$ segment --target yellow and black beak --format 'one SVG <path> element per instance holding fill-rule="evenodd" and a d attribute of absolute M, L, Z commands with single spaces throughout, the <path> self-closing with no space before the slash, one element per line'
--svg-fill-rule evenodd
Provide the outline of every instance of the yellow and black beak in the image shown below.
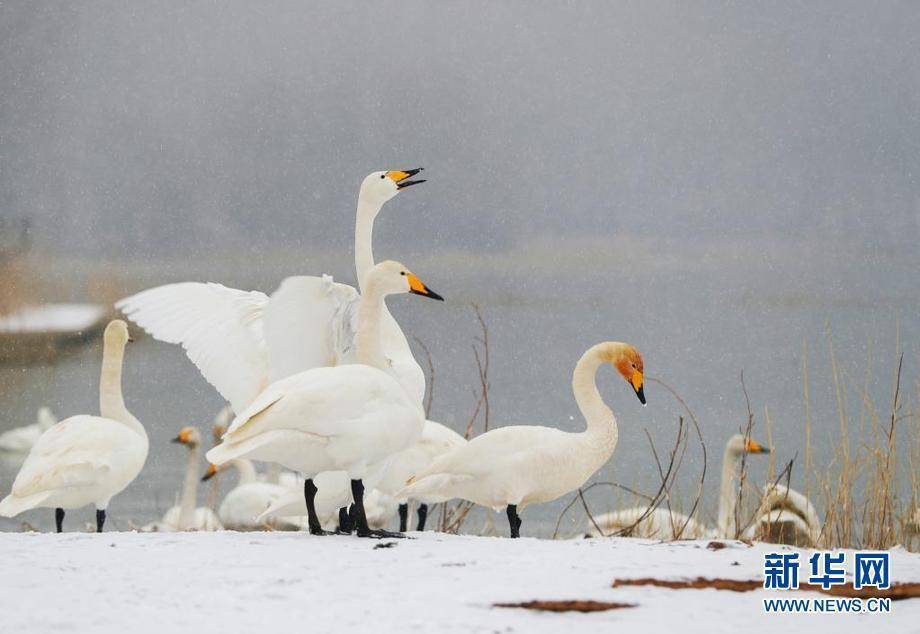
<path fill-rule="evenodd" d="M 746 450 L 748 453 L 761 454 L 767 454 L 771 453 L 771 448 L 762 445 L 756 441 L 750 438 L 747 439 Z"/>
<path fill-rule="evenodd" d="M 207 481 L 213 477 L 219 472 L 219 468 L 213 464 L 209 464 L 208 468 L 205 474 L 201 479 L 202 482 Z"/>
<path fill-rule="evenodd" d="M 444 298 L 427 287 L 419 278 L 408 272 L 407 277 L 410 288 L 410 293 L 420 295 L 432 299 L 443 301 Z"/>
<path fill-rule="evenodd" d="M 634 390 L 641 404 L 646 405 L 646 399 L 644 393 L 644 377 L 642 372 L 638 370 L 634 370 L 630 379 L 630 383 Z"/>
<path fill-rule="evenodd" d="M 409 179 L 423 170 L 423 168 L 417 168 L 401 171 L 389 171 L 385 174 L 397 184 L 399 190 L 425 182 L 425 179 L 407 180 Z"/>

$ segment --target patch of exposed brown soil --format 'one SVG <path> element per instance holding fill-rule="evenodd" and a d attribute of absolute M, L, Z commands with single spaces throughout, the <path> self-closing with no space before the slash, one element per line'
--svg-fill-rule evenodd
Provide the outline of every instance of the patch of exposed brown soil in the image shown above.
<path fill-rule="evenodd" d="M 511 608 L 520 608 L 539 611 L 558 612 L 577 612 L 588 613 L 636 607 L 636 604 L 587 600 L 533 600 L 533 601 L 510 603 L 496 603 L 492 607 Z"/>
<path fill-rule="evenodd" d="M 663 587 L 673 589 L 712 589 L 739 592 L 747 592 L 762 588 L 762 582 L 757 580 L 741 580 L 718 578 L 710 579 L 700 577 L 690 580 L 666 580 L 651 578 L 627 579 L 618 579 L 613 581 L 612 587 L 637 586 L 648 586 Z M 920 582 L 893 584 L 890 589 L 880 590 L 873 588 L 862 588 L 857 590 L 850 586 L 835 586 L 825 589 L 820 586 L 800 582 L 799 591 L 812 591 L 834 596 L 857 598 L 889 598 L 893 600 L 900 600 L 912 598 L 920 598 Z"/>

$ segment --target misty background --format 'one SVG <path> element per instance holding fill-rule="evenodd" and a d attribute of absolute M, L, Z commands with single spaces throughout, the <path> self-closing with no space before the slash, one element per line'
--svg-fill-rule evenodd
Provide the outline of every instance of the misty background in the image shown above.
<path fill-rule="evenodd" d="M 427 183 L 402 193 L 384 208 L 374 229 L 377 259 L 399 258 L 449 300 L 442 307 L 401 297 L 389 302 L 402 326 L 430 346 L 437 374 L 432 416 L 463 432 L 478 384 L 470 346 L 478 328 L 468 304 L 479 303 L 490 327 L 493 424 L 532 422 L 581 428 L 569 385 L 572 367 L 585 348 L 603 339 L 626 339 L 642 350 L 649 372 L 677 388 L 702 421 L 713 461 L 726 438 L 748 419 L 738 376 L 743 369 L 760 426 L 771 413 L 781 460 L 802 459 L 802 361 L 814 372 L 811 408 L 819 453 L 833 446 L 837 420 L 827 345 L 831 337 L 848 381 L 863 382 L 871 397 L 889 403 L 898 354 L 905 352 L 904 384 L 917 394 L 920 207 L 920 6 L 910 2 L 696 3 L 644 2 L 194 2 L 22 2 L 0 4 L 0 216 L 28 219 L 41 299 L 93 300 L 88 278 L 111 277 L 122 293 L 176 280 L 209 280 L 271 292 L 285 275 L 329 272 L 353 284 L 353 222 L 358 184 L 371 170 L 425 167 Z M 126 384 L 129 405 L 163 443 L 184 423 L 207 424 L 221 402 L 178 349 L 148 341 L 129 351 Z M 99 351 L 91 349 L 60 363 L 0 372 L 3 429 L 31 421 L 37 406 L 50 403 L 62 415 L 94 410 Z M 623 420 L 613 476 L 655 484 L 643 427 L 662 445 L 670 443 L 680 408 L 653 384 L 644 410 L 614 377 L 601 374 L 602 392 Z M 147 464 L 172 492 L 182 456 L 168 446 Z"/>

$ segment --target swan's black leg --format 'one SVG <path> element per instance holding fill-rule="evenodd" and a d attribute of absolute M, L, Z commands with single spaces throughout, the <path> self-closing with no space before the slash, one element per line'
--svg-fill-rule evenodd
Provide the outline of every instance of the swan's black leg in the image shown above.
<path fill-rule="evenodd" d="M 355 524 L 357 535 L 361 537 L 390 538 L 401 538 L 406 537 L 401 533 L 396 533 L 384 530 L 371 530 L 368 525 L 363 501 L 364 487 L 362 480 L 354 478 L 351 482 L 351 486 L 354 502 L 353 507 Z"/>
<path fill-rule="evenodd" d="M 322 527 L 315 509 L 315 496 L 317 492 L 317 488 L 312 479 L 306 479 L 304 485 L 304 492 L 308 515 L 308 520 L 309 532 L 313 535 L 328 535 L 330 533 L 322 529 Z"/>
<path fill-rule="evenodd" d="M 101 533 L 103 532 L 103 528 L 106 518 L 106 513 L 105 509 L 96 509 L 96 521 L 97 525 L 96 532 Z"/>
<path fill-rule="evenodd" d="M 63 533 L 63 523 L 65 512 L 63 508 L 56 508 L 55 511 L 56 533 Z"/>
<path fill-rule="evenodd" d="M 510 532 L 510 538 L 520 538 L 520 527 L 522 522 L 517 512 L 517 506 L 513 504 L 509 504 L 507 507 L 507 514 L 509 522 Z"/>
<path fill-rule="evenodd" d="M 408 503 L 403 503 L 398 506 L 399 523 L 399 528 L 400 532 L 404 532 L 407 530 L 408 520 Z"/>
<path fill-rule="evenodd" d="M 339 524 L 335 533 L 346 535 L 351 533 L 354 528 L 354 524 L 351 516 L 348 507 L 341 507 L 338 512 L 339 516 Z"/>
<path fill-rule="evenodd" d="M 419 505 L 417 511 L 418 517 L 416 529 L 418 531 L 424 531 L 428 510 L 428 505 L 423 503 Z"/>

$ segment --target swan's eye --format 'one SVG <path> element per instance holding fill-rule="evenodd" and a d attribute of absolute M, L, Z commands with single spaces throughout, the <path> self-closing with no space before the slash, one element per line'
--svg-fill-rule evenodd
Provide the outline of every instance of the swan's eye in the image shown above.
<path fill-rule="evenodd" d="M 385 175 L 381 175 L 380 178 L 383 179 L 385 178 Z"/>
<path fill-rule="evenodd" d="M 405 270 L 404 272 L 403 270 L 401 273 L 402 276 L 405 276 L 406 274 Z"/>

